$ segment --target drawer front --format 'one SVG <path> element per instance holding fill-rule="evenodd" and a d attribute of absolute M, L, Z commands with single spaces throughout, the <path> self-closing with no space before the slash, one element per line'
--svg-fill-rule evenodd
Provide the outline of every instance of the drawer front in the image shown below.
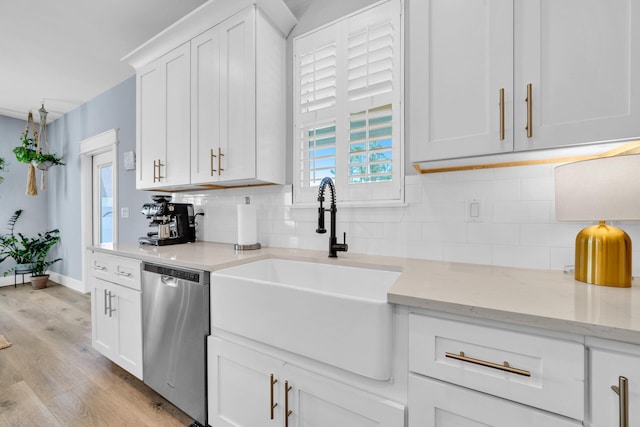
<path fill-rule="evenodd" d="M 624 418 L 625 411 L 630 426 L 637 426 L 640 421 L 640 356 L 593 349 L 590 352 L 590 366 L 589 370 L 591 386 L 590 399 L 590 417 L 592 426 L 620 426 L 621 410 Z M 625 408 L 620 406 L 620 397 L 612 388 L 612 386 L 625 388 L 619 377 L 626 377 L 628 402 Z"/>
<path fill-rule="evenodd" d="M 141 291 L 141 263 L 140 261 L 128 258 L 117 257 L 113 257 L 112 265 L 113 267 L 113 273 L 115 276 L 115 282 L 129 288 Z"/>
<path fill-rule="evenodd" d="M 442 319 L 411 313 L 409 321 L 409 365 L 410 371 L 560 414 L 580 420 L 584 419 L 584 348 L 582 344 L 489 327 Z"/>
<path fill-rule="evenodd" d="M 89 274 L 94 277 L 124 286 L 136 290 L 141 290 L 141 262 L 138 260 L 99 253 L 92 253 L 90 257 Z"/>
<path fill-rule="evenodd" d="M 515 426 L 522 427 L 573 427 L 582 426 L 581 422 L 512 402 L 499 398 L 446 383 L 413 375 L 409 375 L 408 399 L 409 413 L 409 427 L 511 427 Z"/>

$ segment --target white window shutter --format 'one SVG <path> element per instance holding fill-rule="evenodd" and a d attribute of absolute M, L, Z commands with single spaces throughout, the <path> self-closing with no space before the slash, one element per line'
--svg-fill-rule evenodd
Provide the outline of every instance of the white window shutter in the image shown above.
<path fill-rule="evenodd" d="M 294 41 L 294 92 L 295 96 L 294 115 L 294 203 L 316 202 L 318 182 L 325 176 L 331 176 L 336 183 L 338 200 L 356 202 L 401 200 L 404 186 L 401 131 L 402 125 L 401 102 L 402 98 L 401 69 L 401 0 L 387 0 L 362 10 L 329 25 L 298 37 Z"/>

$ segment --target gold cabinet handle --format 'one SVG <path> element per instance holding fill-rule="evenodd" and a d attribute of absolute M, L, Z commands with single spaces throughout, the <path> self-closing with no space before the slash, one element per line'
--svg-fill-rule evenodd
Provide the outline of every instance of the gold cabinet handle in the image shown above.
<path fill-rule="evenodd" d="M 291 415 L 293 411 L 289 409 L 289 391 L 293 388 L 289 385 L 288 381 L 285 381 L 285 427 L 289 427 L 289 416 Z"/>
<path fill-rule="evenodd" d="M 532 376 L 531 375 L 530 371 L 528 371 L 511 367 L 507 361 L 503 362 L 503 364 L 499 364 L 469 357 L 465 356 L 464 352 L 462 351 L 458 354 L 446 352 L 445 355 L 448 358 L 452 358 L 458 360 L 491 368 L 504 371 L 511 373 L 528 377 Z"/>
<path fill-rule="evenodd" d="M 527 86 L 527 96 L 526 100 L 527 106 L 527 124 L 525 128 L 527 132 L 527 138 L 531 138 L 533 136 L 532 115 L 532 85 L 530 82 Z"/>
<path fill-rule="evenodd" d="M 618 386 L 612 384 L 611 388 L 619 397 L 619 427 L 629 427 L 629 416 L 628 393 L 628 379 L 623 376 L 619 376 L 619 381 Z"/>
<path fill-rule="evenodd" d="M 213 160 L 216 156 L 213 149 L 210 149 L 210 176 L 214 176 L 214 172 L 218 171 L 215 169 L 214 168 L 214 163 L 213 165 L 214 160 Z"/>
<path fill-rule="evenodd" d="M 278 381 L 274 376 L 274 374 L 270 374 L 270 419 L 274 421 L 274 411 L 278 404 L 276 401 L 274 404 L 274 386 Z"/>
<path fill-rule="evenodd" d="M 161 159 L 157 159 L 159 160 L 154 160 L 154 173 L 153 182 L 160 182 L 161 178 L 165 178 L 161 175 L 161 166 L 163 166 L 161 163 Z"/>
<path fill-rule="evenodd" d="M 501 88 L 499 94 L 499 98 L 500 120 L 500 139 L 502 142 L 505 138 L 505 115 L 504 94 L 504 88 Z"/>
<path fill-rule="evenodd" d="M 223 153 L 222 155 L 221 149 L 222 148 L 218 147 L 218 176 L 220 176 L 222 171 L 224 171 L 224 170 L 221 166 L 221 159 L 224 155 Z"/>
<path fill-rule="evenodd" d="M 153 181 L 154 183 L 157 182 L 157 173 L 156 175 L 157 167 L 157 161 L 155 160 L 152 162 L 154 163 L 153 176 Z"/>

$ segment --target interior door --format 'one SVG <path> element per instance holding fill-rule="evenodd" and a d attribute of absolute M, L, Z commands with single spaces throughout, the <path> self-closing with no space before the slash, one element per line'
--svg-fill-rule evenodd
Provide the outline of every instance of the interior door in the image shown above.
<path fill-rule="evenodd" d="M 93 171 L 92 175 L 93 185 L 92 197 L 93 201 L 93 244 L 109 243 L 113 243 L 113 219 L 114 183 L 112 157 L 112 153 L 108 152 L 93 156 Z"/>

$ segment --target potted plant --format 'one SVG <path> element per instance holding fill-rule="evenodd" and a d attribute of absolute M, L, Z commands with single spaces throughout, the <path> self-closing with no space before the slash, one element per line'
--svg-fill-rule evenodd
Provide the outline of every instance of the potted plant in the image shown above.
<path fill-rule="evenodd" d="M 15 233 L 15 225 L 23 211 L 18 209 L 9 220 L 9 229 L 10 233 L 6 235 L 0 235 L 0 263 L 8 258 L 12 258 L 17 264 L 3 273 L 5 277 L 15 271 L 31 271 L 32 275 L 31 282 L 34 289 L 41 289 L 46 287 L 49 276 L 46 272 L 47 268 L 62 259 L 47 260 L 48 253 L 53 246 L 58 242 L 60 238 L 58 229 L 40 233 L 35 237 L 30 237 L 26 236 L 21 233 Z"/>

